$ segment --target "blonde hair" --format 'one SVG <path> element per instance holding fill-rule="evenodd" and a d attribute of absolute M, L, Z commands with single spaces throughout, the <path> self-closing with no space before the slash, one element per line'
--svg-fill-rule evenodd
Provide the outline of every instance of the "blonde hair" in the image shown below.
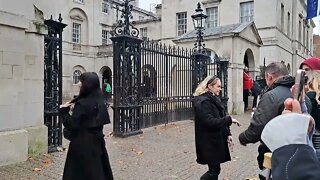
<path fill-rule="evenodd" d="M 218 77 L 214 76 L 207 76 L 204 80 L 200 82 L 195 91 L 193 95 L 195 96 L 199 96 L 203 94 L 208 91 L 208 85 L 214 85 L 219 81 L 217 80 L 221 80 Z"/>
<path fill-rule="evenodd" d="M 309 71 L 308 74 L 308 83 L 309 91 L 313 91 L 316 92 L 316 99 L 319 104 L 320 100 L 319 102 L 320 92 L 320 71 L 318 70 L 312 70 L 314 71 Z"/>

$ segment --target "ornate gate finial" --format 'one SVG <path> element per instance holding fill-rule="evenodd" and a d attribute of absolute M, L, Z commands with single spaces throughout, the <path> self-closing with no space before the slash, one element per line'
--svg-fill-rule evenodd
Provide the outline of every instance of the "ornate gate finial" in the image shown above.
<path fill-rule="evenodd" d="M 120 4 L 119 5 L 123 9 L 118 9 L 118 5 L 116 7 L 117 10 L 121 11 L 121 16 L 120 18 L 124 20 L 118 20 L 117 24 L 118 25 L 114 28 L 113 33 L 115 36 L 121 35 L 125 35 L 137 37 L 139 36 L 139 31 L 138 29 L 133 26 L 135 26 L 135 22 L 134 21 L 130 22 L 130 19 L 133 19 L 132 13 L 131 12 L 133 8 L 133 5 L 129 3 L 135 0 L 121 0 L 124 2 Z"/>

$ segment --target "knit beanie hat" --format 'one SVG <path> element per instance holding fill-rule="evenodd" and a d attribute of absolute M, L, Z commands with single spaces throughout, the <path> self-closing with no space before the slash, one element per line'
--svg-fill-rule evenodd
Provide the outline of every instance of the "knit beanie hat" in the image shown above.
<path fill-rule="evenodd" d="M 302 68 L 302 66 L 305 65 L 309 66 L 311 69 L 312 70 L 320 70 L 320 59 L 315 57 L 310 57 L 312 58 L 308 58 L 303 62 L 301 63 L 300 68 L 301 70 Z"/>

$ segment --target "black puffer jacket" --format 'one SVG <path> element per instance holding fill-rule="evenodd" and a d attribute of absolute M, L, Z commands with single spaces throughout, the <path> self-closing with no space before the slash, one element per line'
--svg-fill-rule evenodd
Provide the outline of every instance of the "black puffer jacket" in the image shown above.
<path fill-rule="evenodd" d="M 290 76 L 284 76 L 276 81 L 267 91 L 262 97 L 252 118 L 248 129 L 239 135 L 239 140 L 242 144 L 253 143 L 260 141 L 262 131 L 265 125 L 272 119 L 278 115 L 280 115 L 284 109 L 284 101 L 288 98 L 292 97 L 290 89 L 294 84 L 294 78 Z"/>

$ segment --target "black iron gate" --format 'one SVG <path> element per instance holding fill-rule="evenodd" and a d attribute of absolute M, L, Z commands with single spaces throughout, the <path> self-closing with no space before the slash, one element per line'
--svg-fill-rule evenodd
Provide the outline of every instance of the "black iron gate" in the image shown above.
<path fill-rule="evenodd" d="M 216 75 L 221 78 L 223 89 L 221 97 L 227 107 L 227 75 L 228 61 L 222 61 L 217 55 L 212 59 L 207 54 L 198 54 L 193 50 L 172 46 L 168 46 L 150 41 L 143 41 L 138 38 L 139 32 L 134 26 L 134 23 L 129 21 L 132 17 L 131 11 L 133 7 L 129 2 L 133 0 L 125 0 L 116 7 L 118 11 L 121 11 L 121 17 L 124 21 L 120 20 L 113 33 L 114 37 L 111 38 L 113 42 L 114 74 L 114 103 L 113 107 L 114 113 L 113 125 L 114 135 L 122 137 L 142 133 L 141 129 L 148 127 L 175 121 L 190 119 L 193 115 L 192 104 L 193 92 L 198 83 L 204 79 L 207 75 Z M 196 51 L 200 53 L 203 51 Z"/>
<path fill-rule="evenodd" d="M 48 29 L 48 33 L 45 37 L 44 42 L 44 89 L 44 122 L 48 129 L 48 152 L 56 151 L 58 147 L 62 145 L 62 123 L 58 111 L 59 105 L 62 104 L 62 33 L 63 29 L 68 25 L 61 23 L 62 19 L 60 14 L 59 16 L 59 22 L 52 19 L 46 20 L 44 22 Z"/>
<path fill-rule="evenodd" d="M 217 55 L 212 59 L 206 54 L 198 53 L 194 53 L 194 50 L 172 46 L 167 46 L 160 43 L 154 43 L 151 41 L 144 41 L 142 44 L 142 79 L 140 92 L 143 106 L 143 119 L 141 125 L 142 128 L 163 124 L 170 122 L 189 119 L 193 117 L 192 100 L 194 91 L 199 82 L 201 82 L 207 75 L 216 75 L 222 80 L 222 89 L 221 97 L 226 107 L 227 105 L 227 75 L 228 61 L 222 61 Z"/>

